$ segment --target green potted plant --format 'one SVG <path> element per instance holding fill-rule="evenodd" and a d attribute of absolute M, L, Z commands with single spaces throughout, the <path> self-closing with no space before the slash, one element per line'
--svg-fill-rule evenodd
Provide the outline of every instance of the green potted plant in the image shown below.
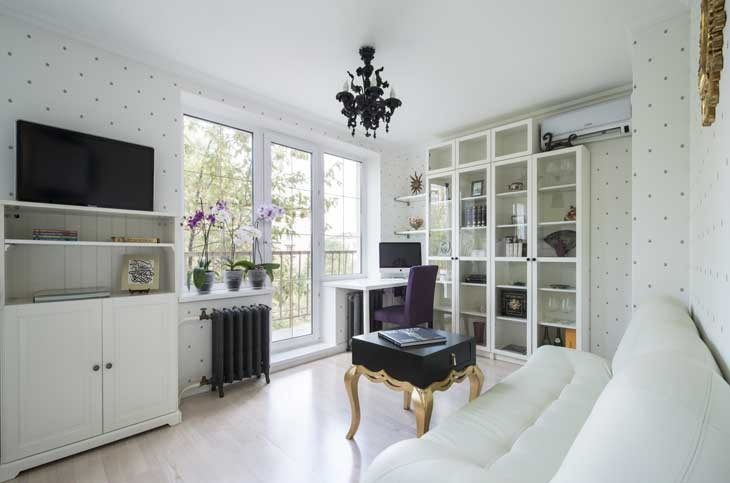
<path fill-rule="evenodd" d="M 214 285 L 216 273 L 210 269 L 211 262 L 209 249 L 210 247 L 210 235 L 211 229 L 217 226 L 220 222 L 220 214 L 225 208 L 225 203 L 221 201 L 210 207 L 207 213 L 204 209 L 204 204 L 201 199 L 199 203 L 200 207 L 192 214 L 184 218 L 184 225 L 193 235 L 200 234 L 203 240 L 202 251 L 198 261 L 198 266 L 192 270 L 192 277 L 194 285 L 200 294 L 208 294 Z"/>
<path fill-rule="evenodd" d="M 274 270 L 280 267 L 278 263 L 263 262 L 263 256 L 260 247 L 260 240 L 262 232 L 259 226 L 263 224 L 268 223 L 278 218 L 284 214 L 283 208 L 273 204 L 261 204 L 256 211 L 256 218 L 253 226 L 249 226 L 240 228 L 241 232 L 250 236 L 253 240 L 252 260 L 242 260 L 236 263 L 243 268 L 252 288 L 259 289 L 263 287 L 267 275 L 273 283 L 274 277 Z M 259 262 L 257 264 L 257 254 Z"/>

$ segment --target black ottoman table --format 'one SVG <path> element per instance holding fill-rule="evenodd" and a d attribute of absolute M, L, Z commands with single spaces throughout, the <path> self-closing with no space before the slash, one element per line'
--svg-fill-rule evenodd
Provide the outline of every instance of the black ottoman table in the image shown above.
<path fill-rule="evenodd" d="M 414 409 L 416 420 L 416 431 L 418 438 L 428 431 L 433 407 L 433 392 L 438 391 L 445 391 L 456 382 L 461 382 L 468 377 L 470 381 L 470 401 L 479 396 L 484 380 L 483 374 L 476 363 L 476 350 L 474 337 L 443 331 L 437 331 L 447 339 L 445 344 L 401 348 L 379 337 L 377 332 L 357 336 L 352 339 L 352 366 L 345 374 L 345 385 L 352 409 L 351 424 L 346 438 L 352 440 L 360 424 L 360 410 L 358 392 L 358 382 L 361 374 L 372 382 L 383 383 L 390 388 L 404 393 L 404 409 L 410 409 L 412 396 L 415 392 Z"/>

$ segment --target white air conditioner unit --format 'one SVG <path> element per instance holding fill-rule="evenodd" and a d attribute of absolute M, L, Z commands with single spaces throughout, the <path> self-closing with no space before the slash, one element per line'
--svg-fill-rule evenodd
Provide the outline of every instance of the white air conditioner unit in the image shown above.
<path fill-rule="evenodd" d="M 542 120 L 540 129 L 542 150 L 548 150 L 547 142 L 550 137 L 552 144 L 567 140 L 571 135 L 575 135 L 571 145 L 583 144 L 589 142 L 631 135 L 631 105 L 630 96 L 621 98 L 562 113 Z"/>

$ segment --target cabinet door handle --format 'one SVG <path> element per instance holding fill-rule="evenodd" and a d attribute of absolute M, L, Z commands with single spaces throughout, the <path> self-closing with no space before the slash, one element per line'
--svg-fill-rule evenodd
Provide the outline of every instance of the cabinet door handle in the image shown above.
<path fill-rule="evenodd" d="M 111 369 L 113 366 L 111 362 L 107 362 L 109 363 L 106 363 L 105 368 L 107 369 Z"/>
<path fill-rule="evenodd" d="M 92 369 L 93 369 L 94 372 L 96 372 L 100 370 L 100 366 L 99 364 L 95 364 Z"/>

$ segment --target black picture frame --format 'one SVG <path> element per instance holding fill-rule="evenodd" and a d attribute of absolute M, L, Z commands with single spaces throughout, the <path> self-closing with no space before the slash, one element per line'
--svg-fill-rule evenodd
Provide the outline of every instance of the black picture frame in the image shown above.
<path fill-rule="evenodd" d="M 527 295 L 526 291 L 520 290 L 502 290 L 500 297 L 501 315 L 507 317 L 512 317 L 525 319 L 527 316 Z"/>
<path fill-rule="evenodd" d="M 484 180 L 476 180 L 471 182 L 471 196 L 473 197 L 482 196 L 484 193 Z"/>

